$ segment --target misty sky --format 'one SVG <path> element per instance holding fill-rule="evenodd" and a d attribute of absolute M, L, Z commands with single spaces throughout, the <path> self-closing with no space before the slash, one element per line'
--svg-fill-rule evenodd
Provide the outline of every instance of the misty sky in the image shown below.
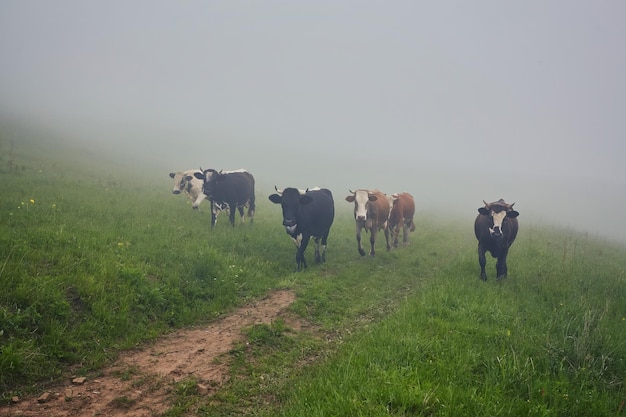
<path fill-rule="evenodd" d="M 169 170 L 202 167 L 251 169 L 261 184 L 285 186 L 325 185 L 342 198 L 347 188 L 378 187 L 387 192 L 410 191 L 423 206 L 456 202 L 473 217 L 482 200 L 512 199 L 524 217 L 524 207 L 539 220 L 559 217 L 557 213 L 545 214 L 563 204 L 566 225 L 580 224 L 602 233 L 626 236 L 626 227 L 612 221 L 626 201 L 626 1 L 603 1 L 324 1 L 66 1 L 0 0 L 0 118 L 47 127 L 80 137 L 84 142 L 121 144 L 132 154 L 148 148 L 160 166 L 166 159 Z M 549 211 L 541 204 L 551 202 Z"/>

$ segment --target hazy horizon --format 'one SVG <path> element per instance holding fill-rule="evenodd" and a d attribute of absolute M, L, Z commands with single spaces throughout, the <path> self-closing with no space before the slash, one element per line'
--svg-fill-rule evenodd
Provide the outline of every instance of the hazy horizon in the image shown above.
<path fill-rule="evenodd" d="M 494 1 L 427 3 L 404 1 L 382 2 L 327 1 L 309 2 L 187 1 L 84 2 L 67 1 L 1 1 L 0 7 L 0 127 L 31 126 L 74 141 L 80 147 L 100 149 L 164 175 L 164 188 L 168 185 L 167 171 L 204 167 L 223 169 L 248 168 L 264 187 L 320 185 L 330 187 L 340 205 L 348 188 L 379 188 L 385 192 L 410 191 L 421 208 L 453 207 L 472 218 L 483 199 L 515 201 L 520 213 L 520 223 L 551 222 L 626 242 L 626 226 L 620 221 L 626 185 L 626 120 L 622 113 L 626 106 L 626 51 L 622 45 L 626 35 L 626 3 L 620 1 L 503 3 Z"/>

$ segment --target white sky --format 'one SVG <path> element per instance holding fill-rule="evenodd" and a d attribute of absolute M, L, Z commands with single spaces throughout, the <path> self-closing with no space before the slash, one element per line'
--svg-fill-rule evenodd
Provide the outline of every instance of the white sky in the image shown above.
<path fill-rule="evenodd" d="M 0 116 L 75 133 L 87 141 L 121 142 L 132 152 L 147 147 L 156 154 L 165 154 L 175 170 L 209 166 L 219 169 L 249 168 L 262 183 L 302 187 L 317 184 L 328 186 L 342 199 L 345 188 L 378 187 L 390 192 L 405 190 L 434 201 L 442 190 L 452 199 L 475 210 L 483 200 L 507 199 L 540 213 L 540 200 L 565 200 L 572 205 L 569 224 L 577 224 L 599 207 L 573 208 L 577 201 L 624 200 L 626 184 L 626 1 L 604 1 L 374 1 L 164 1 L 0 0 Z M 599 221 L 588 226 L 606 232 L 615 228 Z M 281 166 L 295 183 L 286 185 Z"/>

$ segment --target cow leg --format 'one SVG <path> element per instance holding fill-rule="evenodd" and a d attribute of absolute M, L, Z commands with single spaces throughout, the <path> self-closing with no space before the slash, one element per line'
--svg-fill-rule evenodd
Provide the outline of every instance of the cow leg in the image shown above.
<path fill-rule="evenodd" d="M 316 263 L 321 263 L 320 246 L 320 239 L 316 237 L 315 239 L 314 237 L 315 249 L 315 259 Z"/>
<path fill-rule="evenodd" d="M 370 256 L 376 256 L 376 250 L 374 247 L 376 244 L 376 229 L 375 227 L 371 229 L 370 230 Z"/>
<path fill-rule="evenodd" d="M 212 200 L 211 203 L 211 228 L 214 228 L 216 223 L 217 215 L 217 207 L 216 207 L 214 202 Z"/>
<path fill-rule="evenodd" d="M 384 233 L 386 241 L 386 248 L 388 252 L 391 248 L 390 242 L 389 239 L 389 231 L 387 227 L 384 228 Z"/>
<path fill-rule="evenodd" d="M 321 240 L 321 261 L 323 264 L 326 260 L 325 255 L 327 245 L 328 233 L 325 233 Z"/>
<path fill-rule="evenodd" d="M 371 248 L 369 254 L 371 257 L 375 256 L 375 243 L 377 231 L 377 229 L 378 228 L 374 227 L 370 230 L 370 244 Z"/>
<path fill-rule="evenodd" d="M 306 260 L 304 254 L 307 246 L 310 239 L 310 236 L 306 236 L 305 238 L 304 235 L 300 245 L 296 253 L 296 271 L 300 271 L 303 269 L 307 268 L 307 265 Z"/>
<path fill-rule="evenodd" d="M 389 231 L 390 234 L 393 239 L 393 247 L 396 248 L 398 247 L 399 235 L 399 230 L 396 226 L 396 228 L 390 228 Z"/>
<path fill-rule="evenodd" d="M 198 210 L 200 203 L 204 200 L 206 196 L 203 194 L 199 196 L 192 202 L 192 207 L 194 210 Z"/>
<path fill-rule="evenodd" d="M 404 246 L 408 246 L 409 244 L 409 237 L 410 221 L 408 222 L 405 221 L 403 225 L 403 242 Z"/>
<path fill-rule="evenodd" d="M 239 206 L 238 209 L 240 216 L 241 224 L 243 224 L 245 220 L 244 217 L 244 208 L 243 206 Z"/>
<path fill-rule="evenodd" d="M 486 265 L 486 258 L 485 254 L 486 250 L 480 245 L 478 247 L 478 259 L 481 271 L 480 275 L 480 279 L 483 281 L 487 281 L 487 277 L 485 269 Z"/>
<path fill-rule="evenodd" d="M 496 267 L 497 276 L 496 280 L 498 281 L 504 278 L 506 278 L 507 274 L 507 262 L 506 264 L 507 251 L 505 251 L 497 258 Z"/>
<path fill-rule="evenodd" d="M 236 226 L 235 225 L 235 216 L 236 210 L 235 208 L 231 208 L 231 210 L 229 210 L 229 220 L 231 224 L 232 227 Z"/>
<path fill-rule="evenodd" d="M 365 252 L 362 246 L 361 240 L 361 236 L 362 226 L 357 223 L 356 228 L 356 238 L 358 247 L 358 251 L 361 256 L 365 256 Z"/>

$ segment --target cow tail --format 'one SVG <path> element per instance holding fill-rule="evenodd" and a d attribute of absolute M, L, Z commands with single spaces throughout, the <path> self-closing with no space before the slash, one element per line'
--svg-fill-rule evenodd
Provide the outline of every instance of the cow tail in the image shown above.
<path fill-rule="evenodd" d="M 254 187 L 255 183 L 254 182 L 254 178 L 252 178 L 252 190 L 249 201 L 248 214 L 248 215 L 251 219 L 254 215 L 256 209 L 255 206 L 255 194 Z"/>

